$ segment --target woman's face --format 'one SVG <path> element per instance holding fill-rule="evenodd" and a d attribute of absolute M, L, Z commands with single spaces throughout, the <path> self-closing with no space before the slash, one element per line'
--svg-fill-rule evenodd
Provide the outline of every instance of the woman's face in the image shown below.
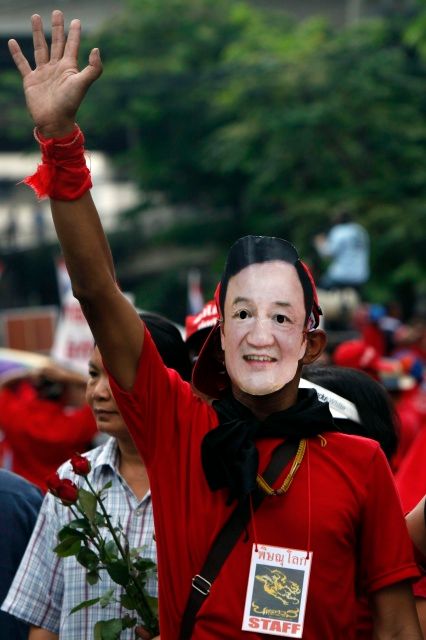
<path fill-rule="evenodd" d="M 115 437 L 122 435 L 127 434 L 127 428 L 118 409 L 110 388 L 108 376 L 104 368 L 99 350 L 96 346 L 89 361 L 89 378 L 86 389 L 86 399 L 93 412 L 99 431 Z"/>
<path fill-rule="evenodd" d="M 273 393 L 281 389 L 295 377 L 299 363 L 305 354 L 307 343 L 304 328 L 306 314 L 303 290 L 295 267 L 281 260 L 249 265 L 229 280 L 225 298 L 224 321 L 221 335 L 222 347 L 224 351 L 226 368 L 234 388 L 252 396 L 261 396 Z"/>

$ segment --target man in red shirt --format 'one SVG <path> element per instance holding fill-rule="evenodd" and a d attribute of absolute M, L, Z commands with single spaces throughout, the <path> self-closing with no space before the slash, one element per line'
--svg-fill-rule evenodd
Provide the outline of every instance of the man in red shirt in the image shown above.
<path fill-rule="evenodd" d="M 80 375 L 53 364 L 48 368 L 28 374 L 23 371 L 23 378 L 12 381 L 0 388 L 0 429 L 4 437 L 3 443 L 6 451 L 6 463 L 10 469 L 46 491 L 46 478 L 76 451 L 86 450 L 92 446 L 97 429 L 93 414 L 84 399 L 85 378 Z"/>
<path fill-rule="evenodd" d="M 72 283 L 108 369 L 116 401 L 147 466 L 152 491 L 158 553 L 161 640 L 191 637 L 195 640 L 261 638 L 269 634 L 313 640 L 354 639 L 355 593 L 361 587 L 371 596 L 376 636 L 386 640 L 420 640 L 421 636 L 409 582 L 417 574 L 401 510 L 388 465 L 376 442 L 337 433 L 327 406 L 320 403 L 312 390 L 298 390 L 301 367 L 318 359 L 325 345 L 325 334 L 317 328 L 319 311 L 313 279 L 292 245 L 281 239 L 248 236 L 232 246 L 216 298 L 221 315 L 198 359 L 193 382 L 199 391 L 215 400 L 211 403 L 196 396 L 190 385 L 164 366 L 147 330 L 116 284 L 110 252 L 88 189 L 92 186 L 83 155 L 83 135 L 75 124 L 75 115 L 86 90 L 102 71 L 98 49 L 91 50 L 88 66 L 79 73 L 77 66 L 80 24 L 73 20 L 66 40 L 62 12 L 52 13 L 52 46 L 49 53 L 39 16 L 32 16 L 36 69 L 32 70 L 15 40 L 8 45 L 24 81 L 25 94 L 44 158 L 40 169 L 26 181 L 41 195 L 48 195 Z M 195 588 L 199 587 L 199 574 L 211 545 L 237 503 L 249 506 L 257 485 L 267 495 L 228 556 L 196 616 L 191 636 L 180 634 L 183 613 L 195 577 Z M 270 486 L 263 476 L 274 450 L 286 439 L 298 441 L 296 458 Z"/>

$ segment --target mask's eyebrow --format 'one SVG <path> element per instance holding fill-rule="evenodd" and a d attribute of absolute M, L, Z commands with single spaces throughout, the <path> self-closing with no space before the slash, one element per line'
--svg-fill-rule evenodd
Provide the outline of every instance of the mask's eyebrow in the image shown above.
<path fill-rule="evenodd" d="M 250 299 L 246 297 L 241 296 L 237 296 L 232 303 L 232 306 L 235 306 L 241 303 L 251 304 L 253 301 Z M 272 305 L 277 306 L 286 309 L 292 308 L 292 306 L 291 302 L 281 301 L 274 301 Z"/>
<path fill-rule="evenodd" d="M 233 306 L 235 306 L 241 303 L 249 303 L 252 301 L 246 297 L 238 296 L 233 300 L 232 305 Z"/>

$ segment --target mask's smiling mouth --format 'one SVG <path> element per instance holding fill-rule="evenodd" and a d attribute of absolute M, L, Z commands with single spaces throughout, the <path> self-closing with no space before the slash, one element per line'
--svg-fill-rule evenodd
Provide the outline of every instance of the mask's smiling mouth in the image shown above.
<path fill-rule="evenodd" d="M 106 417 L 116 415 L 119 413 L 115 410 L 109 409 L 93 409 L 93 411 L 96 417 Z"/>
<path fill-rule="evenodd" d="M 277 362 L 276 358 L 266 355 L 261 355 L 249 354 L 243 356 L 243 360 L 250 362 Z"/>

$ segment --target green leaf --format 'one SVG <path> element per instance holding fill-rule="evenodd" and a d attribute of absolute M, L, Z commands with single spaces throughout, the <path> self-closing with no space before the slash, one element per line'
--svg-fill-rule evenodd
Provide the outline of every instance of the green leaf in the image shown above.
<path fill-rule="evenodd" d="M 79 518 L 70 522 L 69 527 L 69 528 L 74 530 L 77 529 L 81 529 L 87 532 L 91 532 L 90 523 L 84 518 Z"/>
<path fill-rule="evenodd" d="M 60 557 L 67 557 L 75 555 L 79 552 L 81 545 L 81 540 L 76 536 L 70 536 L 61 542 L 54 548 L 54 552 Z"/>
<path fill-rule="evenodd" d="M 110 588 L 101 596 L 100 600 L 100 604 L 103 608 L 107 606 L 112 602 L 114 598 L 115 588 Z"/>
<path fill-rule="evenodd" d="M 78 501 L 80 506 L 84 513 L 91 522 L 94 520 L 96 513 L 97 500 L 95 495 L 84 489 L 82 487 L 79 491 L 79 497 Z"/>
<path fill-rule="evenodd" d="M 97 597 L 92 599 L 81 602 L 80 604 L 71 609 L 70 614 L 74 613 L 84 608 L 87 608 L 99 602 L 101 597 Z"/>
<path fill-rule="evenodd" d="M 129 594 L 126 593 L 121 595 L 120 599 L 121 605 L 127 609 L 132 610 L 133 610 L 137 608 L 138 604 L 137 600 Z"/>
<path fill-rule="evenodd" d="M 101 489 L 100 493 L 101 493 L 112 487 L 112 481 L 108 481 Z"/>
<path fill-rule="evenodd" d="M 67 538 L 71 537 L 75 538 L 77 537 L 80 539 L 84 539 L 84 534 L 72 527 L 72 523 L 69 523 L 71 524 L 65 526 L 60 529 L 57 535 L 58 535 L 58 540 L 61 541 L 65 540 Z"/>
<path fill-rule="evenodd" d="M 86 573 L 86 580 L 89 584 L 93 586 L 94 585 L 99 581 L 99 572 L 96 570 L 91 570 Z"/>
<path fill-rule="evenodd" d="M 145 594 L 145 597 L 148 604 L 152 613 L 157 617 L 158 617 L 158 598 L 156 597 Z"/>
<path fill-rule="evenodd" d="M 113 619 L 105 621 L 99 621 L 95 624 L 94 631 L 94 636 L 95 640 L 118 640 L 123 629 L 122 620 L 120 619 Z"/>
<path fill-rule="evenodd" d="M 100 551 L 100 557 L 105 564 L 118 559 L 118 550 L 116 544 L 112 539 L 106 543 Z"/>
<path fill-rule="evenodd" d="M 95 569 L 99 565 L 99 560 L 97 554 L 92 550 L 85 546 L 83 546 L 78 553 L 76 557 L 77 561 L 83 566 L 91 570 Z"/>
<path fill-rule="evenodd" d="M 136 625 L 137 621 L 137 618 L 133 617 L 128 616 L 130 615 L 124 615 L 122 619 L 122 623 L 123 629 L 131 628 Z"/>
<path fill-rule="evenodd" d="M 98 527 L 105 527 L 107 526 L 107 522 L 106 518 L 100 513 L 98 511 L 95 515 L 94 522 Z"/>
<path fill-rule="evenodd" d="M 156 567 L 156 564 L 151 559 L 147 558 L 137 558 L 133 563 L 133 564 L 138 570 L 142 572 L 146 572 Z"/>
<path fill-rule="evenodd" d="M 126 563 L 122 560 L 118 560 L 111 563 L 107 567 L 107 571 L 113 581 L 120 585 L 125 586 L 128 584 L 130 577 L 129 571 Z"/>

